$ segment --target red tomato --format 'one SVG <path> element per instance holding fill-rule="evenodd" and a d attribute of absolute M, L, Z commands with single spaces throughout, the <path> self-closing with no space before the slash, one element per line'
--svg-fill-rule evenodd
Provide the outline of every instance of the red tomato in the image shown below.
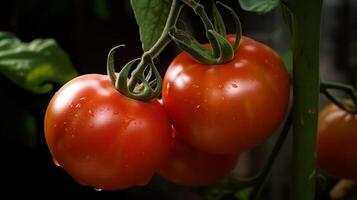
<path fill-rule="evenodd" d="M 228 63 L 217 65 L 209 65 L 198 63 L 186 52 L 179 54 L 171 63 L 164 77 L 162 93 L 164 106 L 169 114 L 173 124 L 185 142 L 200 150 L 212 153 L 225 154 L 235 154 L 240 151 L 250 149 L 264 141 L 276 131 L 285 116 L 288 107 L 290 86 L 288 74 L 279 56 L 270 48 L 258 42 L 243 36 L 239 47 L 236 51 L 234 59 Z M 233 41 L 233 35 L 228 38 Z"/>
<path fill-rule="evenodd" d="M 142 185 L 148 182 L 153 174 L 159 169 L 166 160 L 171 149 L 170 144 L 172 143 L 171 128 L 167 115 L 161 104 L 156 100 L 146 102 L 130 99 L 119 93 L 113 86 L 107 76 L 95 74 L 91 74 L 75 78 L 62 87 L 54 96 L 48 106 L 45 118 L 45 134 L 48 146 L 54 158 L 59 164 L 64 169 L 76 180 L 85 185 L 108 190 L 121 189 L 136 185 Z"/>
<path fill-rule="evenodd" d="M 179 185 L 192 186 L 201 186 L 213 184 L 213 183 L 218 181 L 228 175 L 236 165 L 239 155 L 216 155 L 203 152 L 193 148 L 188 145 L 183 143 L 177 136 L 174 142 L 174 149 L 171 154 L 170 158 L 159 172 L 161 176 L 174 183 Z M 176 131 L 174 131 L 174 135 L 176 135 Z"/>
<path fill-rule="evenodd" d="M 319 125 L 317 143 L 317 154 L 318 164 L 320 168 L 333 175 L 349 179 L 357 179 L 357 114 L 350 113 L 343 110 L 333 104 L 330 104 L 321 111 L 319 115 Z"/>

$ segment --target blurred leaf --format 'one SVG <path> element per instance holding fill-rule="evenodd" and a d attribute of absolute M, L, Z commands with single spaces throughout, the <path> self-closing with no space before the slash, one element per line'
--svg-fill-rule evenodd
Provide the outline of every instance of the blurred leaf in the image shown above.
<path fill-rule="evenodd" d="M 254 12 L 260 14 L 265 14 L 271 11 L 279 5 L 279 0 L 238 0 L 240 5 L 242 9 L 247 11 Z"/>
<path fill-rule="evenodd" d="M 0 126 L 0 135 L 12 141 L 23 144 L 30 147 L 35 147 L 37 144 L 37 128 L 35 119 L 33 115 L 27 111 L 20 105 L 16 103 L 9 98 L 6 102 L 6 108 L 3 108 L 3 112 L 8 114 L 0 116 L 1 123 Z"/>
<path fill-rule="evenodd" d="M 236 194 L 238 191 L 242 191 L 246 190 L 249 186 L 249 183 L 243 181 L 243 182 L 240 181 L 233 178 L 227 178 L 213 185 L 208 187 L 202 188 L 197 192 L 200 193 L 204 200 L 218 200 L 225 196 L 233 194 L 237 197 Z"/>
<path fill-rule="evenodd" d="M 71 62 L 68 56 L 53 39 L 36 39 L 29 43 L 21 42 L 17 37 L 10 33 L 4 32 L 0 32 L 0 73 L 4 75 L 19 86 L 35 93 L 46 93 L 51 91 L 54 83 L 64 84 L 65 83 L 77 75 L 76 71 L 73 67 Z"/>
<path fill-rule="evenodd" d="M 236 193 L 235 196 L 240 200 L 249 200 L 250 195 L 253 189 L 254 188 L 250 187 L 245 189 L 244 189 Z"/>
<path fill-rule="evenodd" d="M 146 51 L 150 49 L 155 43 L 161 35 L 165 25 L 170 9 L 172 0 L 131 0 L 131 3 L 135 16 L 137 22 L 139 27 L 142 46 L 143 50 Z"/>
<path fill-rule="evenodd" d="M 293 64 L 292 51 L 290 50 L 287 51 L 281 54 L 280 55 L 284 63 L 287 70 L 288 70 L 289 74 L 291 74 L 293 66 Z"/>
<path fill-rule="evenodd" d="M 107 0 L 93 0 L 93 10 L 96 16 L 101 19 L 104 20 L 108 19 L 110 15 L 108 7 Z"/>

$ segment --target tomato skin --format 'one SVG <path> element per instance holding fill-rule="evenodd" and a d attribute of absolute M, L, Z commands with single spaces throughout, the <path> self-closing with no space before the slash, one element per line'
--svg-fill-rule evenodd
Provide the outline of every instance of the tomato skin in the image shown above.
<path fill-rule="evenodd" d="M 171 127 L 167 114 L 160 103 L 156 99 L 146 102 L 130 99 L 119 93 L 113 86 L 107 76 L 96 74 L 91 74 L 78 77 L 65 84 L 54 96 L 48 106 L 45 117 L 45 136 L 50 152 L 61 167 L 80 183 L 97 188 L 108 190 L 121 189 L 136 185 L 146 184 L 154 173 L 161 167 L 168 157 L 172 144 Z"/>
<path fill-rule="evenodd" d="M 242 37 L 238 48 L 235 53 L 235 58 L 229 63 L 217 65 L 207 65 L 199 63 L 185 52 L 180 53 L 171 63 L 164 77 L 162 93 L 164 106 L 169 114 L 173 124 L 185 142 L 202 151 L 219 154 L 234 154 L 241 151 L 250 149 L 266 140 L 278 128 L 286 113 L 288 108 L 290 84 L 288 74 L 279 56 L 270 48 L 260 43 L 246 37 Z M 233 35 L 228 38 L 233 41 Z"/>
<path fill-rule="evenodd" d="M 218 181 L 226 176 L 230 173 L 237 163 L 239 155 L 219 155 L 211 154 L 204 152 L 198 150 L 186 144 L 176 136 L 174 142 L 174 149 L 170 155 L 170 159 L 166 163 L 159 171 L 159 175 L 172 182 L 179 185 L 190 186 L 203 186 L 210 185 Z M 177 135 L 176 131 L 174 130 L 174 135 Z"/>
<path fill-rule="evenodd" d="M 330 104 L 321 111 L 319 115 L 319 125 L 317 141 L 317 156 L 318 166 L 330 174 L 333 175 L 349 179 L 357 179 L 357 114 L 353 114 L 345 111 L 333 104 Z"/>

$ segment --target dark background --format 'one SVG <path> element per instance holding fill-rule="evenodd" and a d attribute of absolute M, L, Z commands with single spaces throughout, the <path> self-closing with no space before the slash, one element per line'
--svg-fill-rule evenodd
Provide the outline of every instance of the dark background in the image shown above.
<path fill-rule="evenodd" d="M 43 130 L 43 119 L 46 107 L 51 97 L 60 86 L 56 86 L 52 93 L 41 95 L 37 95 L 24 90 L 12 83 L 5 77 L 0 74 L 0 99 L 1 105 L 0 126 L 0 168 L 1 194 L 9 193 L 13 195 L 33 195 L 47 197 L 47 193 L 54 195 L 80 194 L 84 197 L 113 197 L 120 199 L 198 199 L 197 195 L 187 188 L 175 186 L 157 177 L 146 187 L 136 188 L 114 192 L 98 192 L 91 188 L 80 185 L 73 181 L 71 177 L 52 163 L 52 159 L 46 145 Z M 140 57 L 142 52 L 138 29 L 131 9 L 129 0 L 123 1 L 109 0 L 105 1 L 95 0 L 1 0 L 0 5 L 0 31 L 8 31 L 14 33 L 23 41 L 30 41 L 36 38 L 55 38 L 63 49 L 67 51 L 79 74 L 96 73 L 106 73 L 106 59 L 108 51 L 113 47 L 119 44 L 126 44 L 126 48 L 117 53 L 118 66 L 122 66 L 126 62 L 133 58 Z M 357 56 L 357 13 L 357 4 L 351 1 L 329 0 L 324 4 L 321 50 L 321 67 L 322 77 L 331 80 L 337 80 L 348 83 L 355 83 Z M 287 52 L 288 48 L 285 29 L 279 9 L 271 13 L 261 16 L 240 10 L 237 1 L 223 1 L 236 9 L 242 22 L 243 33 L 268 44 L 281 53 Z M 274 170 L 274 174 L 265 193 L 266 199 L 286 199 L 288 195 L 290 146 L 286 144 Z M 238 169 L 236 174 L 241 175 L 249 174 L 259 168 L 270 146 L 266 145 L 253 152 L 249 153 L 242 158 L 242 169 Z M 193 31 L 201 41 L 204 41 L 203 34 L 203 28 L 195 15 L 186 10 L 183 17 L 189 24 L 195 24 Z M 164 53 L 159 57 L 160 65 L 160 71 L 164 73 L 166 66 L 178 51 L 174 45 L 170 45 Z M 23 122 L 26 115 L 31 115 L 35 123 L 35 139 L 27 139 L 23 134 L 28 128 Z M 225 19 L 230 19 L 225 14 Z M 230 25 L 229 30 L 233 31 Z"/>

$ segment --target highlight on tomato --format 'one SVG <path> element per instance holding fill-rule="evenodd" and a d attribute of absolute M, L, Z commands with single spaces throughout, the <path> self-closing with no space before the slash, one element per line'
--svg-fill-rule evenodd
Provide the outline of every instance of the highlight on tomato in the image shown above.
<path fill-rule="evenodd" d="M 325 171 L 332 175 L 344 178 L 357 180 L 357 113 L 351 113 L 346 111 L 331 103 L 323 109 L 321 111 L 319 115 L 317 146 L 317 156 L 318 166 Z"/>
<path fill-rule="evenodd" d="M 277 130 L 283 120 L 288 108 L 290 89 L 289 77 L 282 61 L 275 51 L 267 46 L 252 39 L 243 36 L 240 41 L 240 45 L 235 52 L 235 57 L 228 63 L 212 65 L 203 64 L 195 60 L 186 52 L 180 53 L 171 63 L 166 72 L 163 83 L 162 94 L 164 106 L 168 113 L 175 128 L 184 142 L 199 150 L 216 154 L 233 154 L 250 149 L 263 142 Z M 234 36 L 230 35 L 229 40 L 233 42 Z"/>
<path fill-rule="evenodd" d="M 176 135 L 174 141 L 174 147 L 169 159 L 165 164 L 159 171 L 159 175 L 172 182 L 179 185 L 190 186 L 203 186 L 210 185 L 222 179 L 230 174 L 230 173 L 236 165 L 240 154 L 232 155 L 218 155 L 206 153 L 196 149 L 186 144 L 177 136 L 177 133 L 174 129 L 172 134 Z"/>
<path fill-rule="evenodd" d="M 163 107 L 157 100 L 145 101 L 139 101 L 128 98 L 117 91 L 107 76 L 96 74 L 91 74 L 78 77 L 65 84 L 54 96 L 48 106 L 45 117 L 45 136 L 50 152 L 59 165 L 77 181 L 82 184 L 105 190 L 123 189 L 132 186 L 146 184 L 154 173 L 165 163 L 168 158 L 172 143 L 171 128 L 167 115 Z"/>

